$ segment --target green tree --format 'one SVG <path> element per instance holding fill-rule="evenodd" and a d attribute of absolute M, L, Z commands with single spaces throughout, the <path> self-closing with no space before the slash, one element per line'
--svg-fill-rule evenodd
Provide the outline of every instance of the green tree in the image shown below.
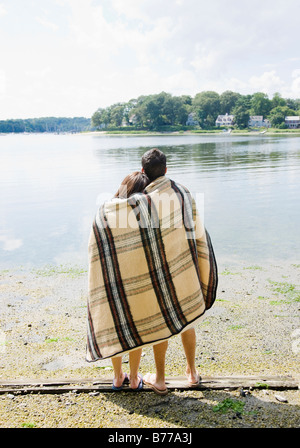
<path fill-rule="evenodd" d="M 219 113 L 224 115 L 225 113 L 231 114 L 237 102 L 241 97 L 241 94 L 231 91 L 224 91 L 220 96 L 220 111 Z"/>
<path fill-rule="evenodd" d="M 259 92 L 252 94 L 251 105 L 251 115 L 260 115 L 264 117 L 268 116 L 270 112 L 272 106 L 272 102 L 271 101 L 266 94 Z"/>
<path fill-rule="evenodd" d="M 282 107 L 287 105 L 287 103 L 285 99 L 283 99 L 280 93 L 276 92 L 273 96 L 272 100 L 271 101 L 271 109 L 273 109 L 279 106 L 281 106 Z"/>
<path fill-rule="evenodd" d="M 247 128 L 249 123 L 250 113 L 251 104 L 252 100 L 252 95 L 241 95 L 232 111 L 234 118 L 235 124 L 236 124 L 238 128 L 243 129 Z"/>
<path fill-rule="evenodd" d="M 191 107 L 190 104 L 191 98 L 186 96 L 182 97 L 167 95 L 164 102 L 163 107 L 163 112 L 166 122 L 171 125 L 185 125 L 187 120 L 188 114 Z"/>
<path fill-rule="evenodd" d="M 110 125 L 117 127 L 118 127 L 122 126 L 123 120 L 125 117 L 124 118 L 125 104 L 123 103 L 117 103 L 109 107 L 109 113 L 110 121 Z"/>
<path fill-rule="evenodd" d="M 243 105 L 239 105 L 234 108 L 234 118 L 235 124 L 239 127 L 237 128 L 244 129 L 248 127 L 248 126 L 250 115 L 250 114 L 249 110 L 244 107 Z"/>
<path fill-rule="evenodd" d="M 193 100 L 192 105 L 193 112 L 195 112 L 200 123 L 201 127 L 207 127 L 207 125 L 211 126 L 213 124 L 214 125 L 216 119 L 219 114 L 220 110 L 220 98 L 219 94 L 213 91 L 205 91 L 196 94 Z M 209 118 L 207 122 L 207 117 Z"/>
<path fill-rule="evenodd" d="M 290 98 L 285 100 L 286 102 L 286 106 L 293 110 L 298 111 L 297 114 L 298 115 L 299 115 L 300 105 L 300 99 L 290 99 Z"/>
<path fill-rule="evenodd" d="M 286 106 L 278 106 L 271 110 L 269 117 L 268 117 L 271 123 L 272 127 L 279 128 L 281 128 L 285 126 L 285 117 L 288 116 L 292 116 L 296 115 L 295 111 L 291 109 Z"/>
<path fill-rule="evenodd" d="M 103 127 L 107 127 L 110 123 L 110 113 L 109 109 L 103 108 L 98 108 L 96 112 L 93 114 L 91 118 L 92 126 L 96 128 L 97 129 L 99 129 Z"/>

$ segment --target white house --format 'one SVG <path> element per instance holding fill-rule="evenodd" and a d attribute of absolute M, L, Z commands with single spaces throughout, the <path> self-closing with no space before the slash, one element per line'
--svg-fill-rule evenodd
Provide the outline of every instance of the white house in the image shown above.
<path fill-rule="evenodd" d="M 133 125 L 135 125 L 137 122 L 137 118 L 135 114 L 134 114 L 130 116 L 129 119 L 129 123 Z"/>
<path fill-rule="evenodd" d="M 300 116 L 286 116 L 285 119 L 285 124 L 289 127 L 287 128 L 293 129 L 300 128 Z"/>
<path fill-rule="evenodd" d="M 248 125 L 250 126 L 248 127 L 262 127 L 263 125 L 263 116 L 250 116 Z"/>
<path fill-rule="evenodd" d="M 199 123 L 196 118 L 196 114 L 192 112 L 188 114 L 188 118 L 186 122 L 186 125 L 189 126 L 195 126 L 199 125 Z"/>
<path fill-rule="evenodd" d="M 271 126 L 270 121 L 266 119 L 264 121 L 263 116 L 250 116 L 248 126 L 251 127 L 265 127 L 269 128 Z"/>
<path fill-rule="evenodd" d="M 219 115 L 217 118 L 216 123 L 215 121 L 216 126 L 232 126 L 234 122 L 234 115 L 228 115 L 228 113 L 224 114 L 226 115 Z"/>

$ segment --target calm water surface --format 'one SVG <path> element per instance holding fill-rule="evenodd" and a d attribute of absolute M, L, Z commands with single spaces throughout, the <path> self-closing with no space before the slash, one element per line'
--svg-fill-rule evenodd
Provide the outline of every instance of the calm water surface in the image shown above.
<path fill-rule="evenodd" d="M 87 264 L 87 244 L 92 220 L 100 203 L 114 194 L 123 178 L 131 171 L 140 169 L 140 160 L 143 153 L 153 147 L 158 147 L 167 154 L 168 161 L 168 176 L 187 186 L 196 197 L 207 228 L 210 233 L 218 260 L 230 263 L 240 261 L 259 264 L 272 260 L 289 260 L 300 263 L 300 205 L 300 137 L 215 135 L 211 136 L 140 136 L 38 135 L 0 135 L 0 267 L 25 266 L 36 266 L 66 263 Z"/>

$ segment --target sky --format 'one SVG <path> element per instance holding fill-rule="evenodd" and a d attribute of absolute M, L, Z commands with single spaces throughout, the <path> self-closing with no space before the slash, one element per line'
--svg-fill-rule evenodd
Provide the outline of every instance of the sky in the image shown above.
<path fill-rule="evenodd" d="M 99 108 L 136 98 L 165 91 L 174 95 L 192 95 L 208 89 L 221 93 L 229 89 L 244 94 L 264 92 L 271 98 L 277 91 L 285 98 L 300 98 L 300 64 L 299 31 L 300 4 L 299 0 L 126 0 L 0 0 L 0 120 L 51 116 L 70 117 L 78 116 L 89 117 Z"/>

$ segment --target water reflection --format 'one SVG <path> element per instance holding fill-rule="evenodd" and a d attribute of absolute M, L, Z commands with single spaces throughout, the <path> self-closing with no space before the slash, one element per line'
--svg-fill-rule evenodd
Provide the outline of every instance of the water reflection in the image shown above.
<path fill-rule="evenodd" d="M 204 194 L 204 218 L 213 240 L 218 257 L 263 260 L 267 258 L 297 258 L 300 249 L 298 231 L 300 220 L 300 211 L 298 206 L 300 189 L 300 137 L 232 136 L 163 136 L 113 137 L 36 135 L 0 137 L 1 164 L 0 169 L 0 265 L 30 263 L 35 264 L 69 262 L 86 263 L 86 249 L 90 226 L 100 197 L 114 195 L 122 179 L 130 172 L 141 168 L 141 156 L 147 149 L 158 147 L 166 153 L 168 161 L 168 176 L 188 187 L 194 195 Z"/>

